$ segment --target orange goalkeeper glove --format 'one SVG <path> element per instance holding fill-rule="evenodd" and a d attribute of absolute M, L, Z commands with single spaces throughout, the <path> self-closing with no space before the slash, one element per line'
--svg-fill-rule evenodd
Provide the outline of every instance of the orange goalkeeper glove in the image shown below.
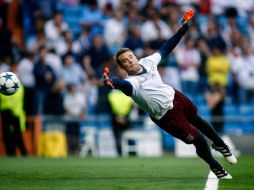
<path fill-rule="evenodd" d="M 193 9 L 189 9 L 189 10 L 185 12 L 182 18 L 181 23 L 182 24 L 180 30 L 182 33 L 185 33 L 188 29 L 190 22 L 190 20 L 194 17 L 195 13 Z"/>
<path fill-rule="evenodd" d="M 194 17 L 195 13 L 193 9 L 190 9 L 184 13 L 183 17 L 181 22 L 184 23 L 184 22 L 188 22 Z"/>
<path fill-rule="evenodd" d="M 105 86 L 106 86 L 111 89 L 114 89 L 114 86 L 112 81 L 109 76 L 109 68 L 107 67 L 105 67 L 102 80 Z"/>

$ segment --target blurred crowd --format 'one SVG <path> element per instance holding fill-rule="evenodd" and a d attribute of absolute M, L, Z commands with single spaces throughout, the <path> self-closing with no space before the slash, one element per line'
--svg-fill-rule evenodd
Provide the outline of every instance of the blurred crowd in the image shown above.
<path fill-rule="evenodd" d="M 25 89 L 24 107 L 27 115 L 45 114 L 50 115 L 64 115 L 84 119 L 90 114 L 109 113 L 108 96 L 109 90 L 103 87 L 101 80 L 104 67 L 109 66 L 113 77 L 119 73 L 113 59 L 115 52 L 122 47 L 127 47 L 133 50 L 139 58 L 149 55 L 159 49 L 165 40 L 171 37 L 178 30 L 183 12 L 190 8 L 195 10 L 196 14 L 188 32 L 170 55 L 159 64 L 159 70 L 165 83 L 169 84 L 191 96 L 201 96 L 210 100 L 213 93 L 218 92 L 222 98 L 228 97 L 236 104 L 245 104 L 254 103 L 254 0 L 248 0 L 243 1 L 237 0 L 136 0 L 45 0 L 41 1 L 33 0 L 0 0 L 0 72 L 9 71 L 15 71 Z M 17 4 L 16 8 L 11 4 Z"/>

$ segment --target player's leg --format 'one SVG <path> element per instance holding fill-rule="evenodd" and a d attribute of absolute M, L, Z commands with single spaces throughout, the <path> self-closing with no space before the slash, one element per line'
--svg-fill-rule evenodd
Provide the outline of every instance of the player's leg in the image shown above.
<path fill-rule="evenodd" d="M 190 120 L 191 123 L 197 128 L 206 136 L 211 140 L 214 141 L 212 142 L 218 146 L 226 146 L 224 142 L 214 129 L 209 122 L 205 120 L 200 116 L 197 114 L 198 115 L 193 115 L 191 119 Z"/>
<path fill-rule="evenodd" d="M 219 135 L 216 132 L 212 126 L 208 122 L 198 115 L 194 115 L 191 119 L 190 122 L 197 128 L 206 136 L 211 140 L 213 141 L 213 145 L 212 146 L 213 148 L 221 153 L 229 163 L 234 164 L 238 163 L 236 158 L 231 151 L 228 145 L 226 145 Z"/>
<path fill-rule="evenodd" d="M 14 140 L 11 129 L 11 111 L 9 110 L 5 110 L 1 112 L 2 120 L 2 134 L 5 150 L 7 155 L 10 156 L 15 156 L 15 147 Z"/>
<path fill-rule="evenodd" d="M 23 139 L 22 132 L 21 133 L 20 119 L 17 117 L 13 115 L 12 116 L 12 123 L 14 127 L 14 132 L 13 132 L 15 144 L 19 149 L 21 154 L 26 157 L 27 153 Z"/>
<path fill-rule="evenodd" d="M 213 157 L 211 153 L 211 151 L 206 140 L 203 136 L 200 131 L 191 124 L 189 122 L 182 112 L 182 106 L 181 106 L 176 102 L 174 103 L 174 107 L 171 111 L 170 109 L 163 118 L 159 120 L 152 119 L 158 126 L 173 136 L 181 140 L 187 144 L 192 144 L 195 146 L 197 155 L 205 161 L 218 178 L 224 178 L 228 179 L 232 178 L 223 168 Z"/>
<path fill-rule="evenodd" d="M 212 156 L 210 148 L 206 140 L 202 134 L 200 132 L 196 137 L 193 142 L 194 147 L 195 145 L 197 155 L 201 158 L 206 162 L 209 164 L 211 170 L 218 178 L 225 179 L 232 179 L 232 177 Z"/>
<path fill-rule="evenodd" d="M 183 113 L 190 123 L 198 129 L 214 143 L 213 148 L 214 148 L 223 154 L 223 155 L 228 162 L 232 164 L 236 164 L 237 163 L 237 159 L 235 157 L 232 153 L 230 149 L 224 142 L 216 132 L 212 126 L 205 120 L 200 117 L 197 113 L 197 109 L 195 105 L 193 104 L 191 100 L 182 93 L 176 90 L 175 91 L 175 97 L 174 101 L 178 102 L 182 107 L 182 111 Z"/>

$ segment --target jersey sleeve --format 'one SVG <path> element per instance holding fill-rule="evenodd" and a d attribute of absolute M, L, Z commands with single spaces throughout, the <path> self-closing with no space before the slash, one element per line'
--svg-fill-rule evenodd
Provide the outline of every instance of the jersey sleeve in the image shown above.
<path fill-rule="evenodd" d="M 125 95 L 130 96 L 132 95 L 133 87 L 131 83 L 129 81 L 125 80 L 116 79 L 112 79 L 113 84 L 115 88 L 121 90 Z"/>
<path fill-rule="evenodd" d="M 132 87 L 132 95 L 133 93 L 133 92 L 137 90 L 139 87 L 139 82 L 137 78 L 133 77 L 130 77 L 126 79 L 125 80 L 131 83 Z"/>
<path fill-rule="evenodd" d="M 144 66 L 148 65 L 152 66 L 156 66 L 160 63 L 161 59 L 161 56 L 159 52 L 157 52 L 149 56 L 142 59 L 140 60 L 142 60 L 141 64 L 145 65 Z"/>

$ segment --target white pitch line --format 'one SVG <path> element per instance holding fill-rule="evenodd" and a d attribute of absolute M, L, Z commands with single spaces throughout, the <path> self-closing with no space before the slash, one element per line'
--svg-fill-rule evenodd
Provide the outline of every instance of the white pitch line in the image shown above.
<path fill-rule="evenodd" d="M 218 190 L 219 179 L 218 179 L 212 171 L 211 170 L 208 176 L 207 183 L 206 181 L 205 189 L 203 190 Z"/>

